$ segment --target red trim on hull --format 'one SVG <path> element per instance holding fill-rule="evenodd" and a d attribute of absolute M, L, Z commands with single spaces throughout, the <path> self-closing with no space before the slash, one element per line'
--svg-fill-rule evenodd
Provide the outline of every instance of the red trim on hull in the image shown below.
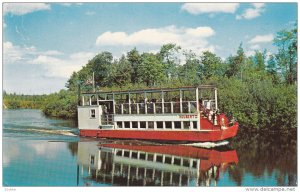
<path fill-rule="evenodd" d="M 152 140 L 169 141 L 192 142 L 207 142 L 209 141 L 214 142 L 223 140 L 228 139 L 233 137 L 237 134 L 238 128 L 238 122 L 232 126 L 225 129 L 212 130 L 198 131 L 168 131 L 146 130 L 100 130 L 102 129 L 96 130 L 80 130 L 80 136 L 96 137 L 101 138 L 108 138 L 129 139 L 135 139 Z"/>

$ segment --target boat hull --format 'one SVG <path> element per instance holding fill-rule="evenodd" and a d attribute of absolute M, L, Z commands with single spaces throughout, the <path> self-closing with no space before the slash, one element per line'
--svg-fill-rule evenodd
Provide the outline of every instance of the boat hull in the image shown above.
<path fill-rule="evenodd" d="M 160 130 L 118 130 L 114 129 L 110 130 L 96 129 L 98 130 L 92 129 L 85 129 L 80 130 L 80 136 L 93 137 L 101 138 L 120 139 L 128 139 L 149 140 L 177 142 L 187 142 L 185 143 L 194 142 L 215 142 L 224 140 L 229 139 L 237 135 L 238 127 L 238 122 L 232 126 L 222 129 L 206 130 L 194 131 L 174 130 L 170 131 Z"/>

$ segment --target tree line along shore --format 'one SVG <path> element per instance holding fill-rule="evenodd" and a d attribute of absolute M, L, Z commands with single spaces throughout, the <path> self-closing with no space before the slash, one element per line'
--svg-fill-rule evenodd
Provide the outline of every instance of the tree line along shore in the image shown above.
<path fill-rule="evenodd" d="M 47 95 L 19 95 L 3 91 L 3 108 L 14 109 L 26 108 L 41 109 L 46 116 L 76 119 L 78 98 L 79 93 L 93 90 L 92 80 L 94 75 L 94 85 L 97 90 L 126 90 L 142 88 L 192 86 L 203 84 L 216 84 L 219 91 L 219 107 L 221 112 L 232 113 L 246 132 L 269 131 L 284 134 L 294 134 L 297 128 L 297 26 L 291 29 L 279 31 L 273 41 L 277 49 L 276 53 L 268 54 L 267 50 L 261 51 L 257 50 L 250 56 L 246 56 L 242 43 L 238 48 L 236 53 L 224 59 L 209 51 L 205 51 L 201 53 L 196 53 L 190 50 L 185 50 L 175 44 L 164 44 L 157 53 L 145 52 L 141 53 L 135 48 L 115 60 L 110 52 L 100 52 L 77 72 L 73 72 L 66 84 L 67 89 Z"/>

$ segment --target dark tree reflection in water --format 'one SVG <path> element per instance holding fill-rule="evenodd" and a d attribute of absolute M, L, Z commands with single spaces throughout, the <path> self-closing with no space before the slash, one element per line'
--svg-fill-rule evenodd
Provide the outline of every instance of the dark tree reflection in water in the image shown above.
<path fill-rule="evenodd" d="M 72 156 L 76 156 L 78 151 L 78 142 L 69 142 L 68 144 L 68 148 L 72 155 Z"/>
<path fill-rule="evenodd" d="M 273 174 L 275 174 L 276 180 L 278 186 L 293 186 L 297 185 L 297 146 L 296 137 L 297 133 L 292 134 L 288 135 L 281 135 L 273 133 L 257 133 L 253 134 L 239 133 L 238 137 L 233 141 L 233 145 L 237 152 L 238 153 L 239 161 L 238 165 L 233 169 L 229 169 L 229 174 L 231 178 L 235 181 L 237 185 L 241 185 L 243 180 L 244 173 L 251 173 L 254 177 L 258 179 L 264 177 L 265 174 L 270 177 Z"/>

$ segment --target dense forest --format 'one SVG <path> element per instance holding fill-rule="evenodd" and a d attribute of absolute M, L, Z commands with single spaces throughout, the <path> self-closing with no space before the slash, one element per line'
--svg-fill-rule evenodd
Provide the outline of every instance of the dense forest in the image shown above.
<path fill-rule="evenodd" d="M 267 55 L 267 50 L 257 51 L 251 56 L 246 56 L 241 42 L 237 52 L 224 60 L 212 52 L 207 51 L 200 53 L 182 49 L 180 45 L 170 44 L 163 45 L 158 53 L 145 52 L 141 53 L 135 48 L 115 60 L 110 52 L 101 52 L 93 58 L 79 71 L 73 73 L 66 84 L 67 89 L 50 95 L 30 98 L 39 102 L 28 105 L 12 94 L 4 94 L 4 104 L 9 108 L 41 108 L 46 115 L 65 118 L 76 118 L 77 93 L 93 90 L 92 77 L 94 72 L 95 86 L 96 90 L 109 90 L 132 89 L 151 87 L 169 87 L 188 86 L 204 84 L 217 84 L 219 91 L 219 105 L 220 111 L 233 114 L 246 132 L 268 131 L 293 134 L 297 127 L 297 25 L 293 29 L 279 31 L 273 41 L 278 51 L 271 55 Z"/>
<path fill-rule="evenodd" d="M 15 109 L 39 109 L 43 107 L 45 102 L 46 96 L 47 95 L 26 95 L 20 94 L 22 95 L 18 95 L 15 93 L 11 94 L 4 91 L 3 92 L 3 106 L 4 108 Z"/>

